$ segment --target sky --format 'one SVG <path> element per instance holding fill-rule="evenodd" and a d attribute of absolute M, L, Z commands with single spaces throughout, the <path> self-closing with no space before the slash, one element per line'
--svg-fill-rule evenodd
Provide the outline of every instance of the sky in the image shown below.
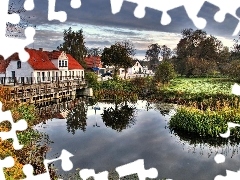
<path fill-rule="evenodd" d="M 34 10 L 27 12 L 27 16 L 31 17 L 30 22 L 36 25 L 36 34 L 34 38 L 34 43 L 27 47 L 38 49 L 38 48 L 42 48 L 49 51 L 53 50 L 63 42 L 63 30 L 72 27 L 73 30 L 78 30 L 82 29 L 87 48 L 101 48 L 108 47 L 118 41 L 129 40 L 132 42 L 136 50 L 135 58 L 143 60 L 149 45 L 156 43 L 160 45 L 166 45 L 172 49 L 176 47 L 181 37 L 181 29 L 188 28 L 197 29 L 189 18 L 183 6 L 173 9 L 168 12 L 172 20 L 169 25 L 161 25 L 160 20 L 163 12 L 148 8 L 146 8 L 146 15 L 142 18 L 136 18 L 133 13 L 137 5 L 128 1 L 124 1 L 120 12 L 116 14 L 112 14 L 110 0 L 81 0 L 81 7 L 77 9 L 73 9 L 70 5 L 70 0 L 56 0 L 55 11 L 65 11 L 67 14 L 67 21 L 62 23 L 57 20 L 49 21 L 48 18 L 48 0 L 34 0 L 35 6 Z M 199 12 L 198 16 L 207 19 L 207 25 L 203 30 L 210 34 L 215 36 L 222 41 L 224 46 L 232 47 L 233 41 L 238 36 L 231 36 L 237 26 L 239 21 L 234 16 L 227 14 L 224 22 L 220 23 L 216 22 L 213 17 L 219 8 L 207 2 L 205 2 Z M 162 3 L 166 2 L 168 1 L 162 1 Z"/>

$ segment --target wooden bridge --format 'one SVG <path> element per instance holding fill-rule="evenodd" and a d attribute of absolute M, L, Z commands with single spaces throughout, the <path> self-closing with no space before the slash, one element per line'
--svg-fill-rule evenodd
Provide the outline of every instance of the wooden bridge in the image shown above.
<path fill-rule="evenodd" d="M 80 92 L 80 94 L 85 95 L 89 95 L 83 92 L 83 91 L 87 89 L 87 83 L 84 79 L 76 78 L 69 79 L 67 78 L 63 78 L 62 80 L 58 79 L 51 81 L 45 82 L 31 83 L 35 81 L 29 81 L 29 83 L 23 82 L 25 83 L 17 83 L 12 82 L 12 84 L 8 83 L 9 84 L 1 84 L 1 86 L 9 92 L 7 97 L 7 101 L 27 102 L 35 104 L 46 105 L 47 105 L 51 102 L 60 102 L 64 100 L 75 99 L 76 95 Z M 0 79 L 0 83 L 5 81 L 3 80 Z"/>

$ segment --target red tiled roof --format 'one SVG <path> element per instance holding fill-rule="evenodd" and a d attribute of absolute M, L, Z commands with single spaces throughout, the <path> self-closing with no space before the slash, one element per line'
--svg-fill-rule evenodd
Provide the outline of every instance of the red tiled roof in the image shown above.
<path fill-rule="evenodd" d="M 25 50 L 29 53 L 30 57 L 28 61 L 28 62 L 32 67 L 35 70 L 58 70 L 57 66 L 56 68 L 55 66 L 48 57 L 47 53 L 39 50 L 31 49 L 27 49 Z"/>
<path fill-rule="evenodd" d="M 96 57 L 92 56 L 89 56 L 85 58 L 84 61 L 85 61 L 88 68 L 90 68 L 94 67 L 94 65 L 97 67 L 101 68 L 102 67 L 101 60 L 100 56 L 94 56 Z"/>
<path fill-rule="evenodd" d="M 62 52 L 60 51 L 55 51 L 55 50 L 51 52 L 38 50 L 25 48 L 25 50 L 29 53 L 30 57 L 28 61 L 28 62 L 34 70 L 58 70 L 58 68 L 50 61 L 53 59 L 58 59 Z M 5 60 L 4 60 L 2 56 L 0 54 L 0 74 L 6 72 L 6 69 L 9 64 L 11 60 L 19 60 L 19 58 L 18 53 L 14 53 L 14 54 Z M 69 70 L 78 69 L 85 69 L 69 54 L 67 54 L 68 60 L 68 68 Z"/>
<path fill-rule="evenodd" d="M 80 63 L 76 61 L 78 60 L 76 60 L 69 54 L 67 54 L 68 60 L 68 69 L 71 70 L 76 69 L 80 69 L 84 70 L 84 69 L 80 64 Z"/>
<path fill-rule="evenodd" d="M 4 60 L 3 56 L 0 55 L 0 74 L 5 73 L 6 72 L 6 68 L 7 68 L 11 60 L 19 60 L 18 53 L 14 53 L 14 54 L 10 56 L 5 60 Z"/>

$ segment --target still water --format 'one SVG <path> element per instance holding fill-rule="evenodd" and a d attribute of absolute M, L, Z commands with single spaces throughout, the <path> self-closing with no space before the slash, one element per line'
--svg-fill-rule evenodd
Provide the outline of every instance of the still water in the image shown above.
<path fill-rule="evenodd" d="M 73 169 L 69 172 L 74 172 L 78 168 L 85 169 L 83 168 L 94 169 L 96 173 L 104 171 L 114 170 L 116 167 L 127 164 L 139 159 L 144 159 L 145 169 L 155 167 L 158 171 L 158 179 L 165 178 L 176 180 L 212 180 L 219 174 L 226 176 L 226 169 L 237 172 L 240 168 L 239 144 L 229 145 L 216 145 L 215 140 L 210 141 L 212 145 L 207 141 L 194 139 L 190 135 L 173 133 L 168 128 L 168 122 L 170 118 L 174 113 L 174 106 L 166 107 L 162 104 L 150 104 L 145 101 L 137 101 L 137 104 L 123 104 L 117 105 L 113 103 L 98 103 L 99 110 L 94 110 L 92 106 L 87 106 L 80 105 L 70 112 L 67 118 L 61 119 L 54 118 L 46 122 L 46 124 L 40 124 L 35 127 L 40 131 L 45 132 L 54 143 L 50 144 L 51 149 L 47 155 L 49 159 L 54 158 L 63 148 L 75 155 L 71 159 L 74 165 Z M 221 164 L 217 164 L 213 159 L 218 152 L 226 156 L 226 161 Z M 62 174 L 60 162 L 55 164 Z"/>

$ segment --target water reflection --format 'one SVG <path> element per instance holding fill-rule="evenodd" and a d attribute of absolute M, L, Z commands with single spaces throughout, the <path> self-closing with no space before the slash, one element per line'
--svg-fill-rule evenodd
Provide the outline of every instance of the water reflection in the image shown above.
<path fill-rule="evenodd" d="M 68 132 L 70 132 L 74 135 L 76 130 L 82 130 L 84 132 L 86 131 L 87 121 L 87 109 L 88 109 L 87 105 L 83 100 L 76 105 L 74 109 L 73 109 L 69 112 L 68 113 L 66 117 L 66 121 L 67 127 Z"/>
<path fill-rule="evenodd" d="M 52 151 L 48 153 L 48 157 L 58 152 L 63 148 L 74 154 L 74 158 L 71 159 L 74 165 L 73 171 L 78 168 L 82 168 L 95 169 L 96 173 L 107 170 L 112 170 L 119 166 L 132 162 L 138 159 L 144 159 L 146 169 L 153 167 L 157 168 L 159 173 L 158 179 L 167 178 L 180 180 L 191 179 L 197 180 L 208 179 L 212 179 L 219 174 L 225 175 L 227 169 L 234 171 L 239 170 L 240 155 L 238 152 L 240 147 L 239 142 L 229 143 L 225 138 L 220 141 L 216 139 L 206 139 L 198 137 L 183 132 L 171 131 L 165 127 L 171 115 L 172 107 L 171 105 L 167 111 L 167 106 L 159 103 L 153 103 L 147 104 L 147 101 L 139 101 L 135 104 L 121 103 L 122 104 L 110 103 L 99 103 L 100 111 L 95 112 L 91 106 L 86 110 L 86 104 L 76 104 L 73 109 L 75 113 L 70 120 L 56 119 L 49 121 L 42 127 L 37 127 L 41 131 L 46 132 L 54 143 L 51 146 Z M 226 155 L 226 162 L 220 165 L 215 163 L 214 158 L 217 152 Z M 66 130 L 66 123 L 68 120 L 69 129 L 74 129 L 74 135 Z M 60 173 L 64 173 L 61 169 L 61 164 L 56 162 L 55 166 L 59 169 Z M 82 122 L 78 117 L 84 115 Z M 92 126 L 97 122 L 98 128 Z M 86 130 L 76 131 L 81 128 Z"/>
<path fill-rule="evenodd" d="M 135 105 L 128 105 L 126 102 L 124 105 L 115 103 L 115 107 L 114 108 L 112 107 L 106 108 L 104 109 L 102 114 L 101 115 L 103 121 L 107 127 L 110 127 L 118 132 L 120 132 L 124 129 L 129 128 L 133 125 L 134 125 L 136 120 L 135 113 L 136 107 L 133 106 Z"/>

